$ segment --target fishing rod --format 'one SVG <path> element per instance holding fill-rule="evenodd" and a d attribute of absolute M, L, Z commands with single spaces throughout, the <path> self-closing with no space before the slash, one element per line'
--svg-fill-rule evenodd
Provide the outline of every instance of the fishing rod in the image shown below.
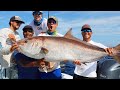
<path fill-rule="evenodd" d="M 48 12 L 48 19 L 49 17 L 49 10 Z"/>

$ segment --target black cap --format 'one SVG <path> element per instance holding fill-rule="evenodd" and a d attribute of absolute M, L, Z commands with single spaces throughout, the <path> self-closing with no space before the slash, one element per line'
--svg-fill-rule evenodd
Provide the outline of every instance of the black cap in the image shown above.
<path fill-rule="evenodd" d="M 48 19 L 48 21 L 52 19 L 55 21 L 56 21 L 57 25 L 58 23 L 58 19 L 56 17 L 52 16 L 51 15 Z"/>
<path fill-rule="evenodd" d="M 18 16 L 14 16 L 10 18 L 10 22 L 13 21 L 18 21 L 22 23 L 26 23 Z"/>
<path fill-rule="evenodd" d="M 32 26 L 28 25 L 26 25 L 25 27 L 24 25 L 23 31 L 26 31 L 28 28 L 30 32 L 33 32 L 33 30 Z"/>

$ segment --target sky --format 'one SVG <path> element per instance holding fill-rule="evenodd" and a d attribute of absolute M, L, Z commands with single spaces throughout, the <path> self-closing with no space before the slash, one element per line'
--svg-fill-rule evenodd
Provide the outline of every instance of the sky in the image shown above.
<path fill-rule="evenodd" d="M 57 28 L 58 32 L 64 35 L 70 28 L 72 28 L 72 32 L 73 36 L 74 36 L 82 40 L 81 31 L 81 27 L 85 24 L 89 24 L 91 27 L 93 32 L 92 39 L 92 40 L 96 42 L 101 43 L 106 46 L 111 47 L 113 47 L 119 44 L 120 44 L 120 11 L 49 11 L 49 16 L 53 16 L 57 17 L 59 22 L 58 21 L 58 26 Z M 33 20 L 32 11 L 0 11 L 0 29 L 4 28 L 8 28 L 9 26 L 9 21 L 12 16 L 16 15 L 21 17 L 25 23 L 26 24 L 22 24 L 18 31 L 20 35 L 21 38 L 23 38 L 22 32 L 22 28 L 26 25 L 27 25 Z M 48 11 L 43 11 L 43 17 L 47 19 L 48 17 Z"/>

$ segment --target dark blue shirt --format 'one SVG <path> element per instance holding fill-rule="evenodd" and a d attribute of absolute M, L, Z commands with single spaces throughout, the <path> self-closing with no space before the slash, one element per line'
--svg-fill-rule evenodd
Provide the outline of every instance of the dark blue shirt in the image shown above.
<path fill-rule="evenodd" d="M 28 57 L 23 54 L 19 53 L 15 53 L 13 54 L 17 64 L 18 75 L 18 79 L 40 79 L 39 73 L 40 73 L 38 69 L 38 67 L 23 67 L 17 63 L 18 61 L 22 59 L 31 61 L 35 60 L 35 59 Z"/>

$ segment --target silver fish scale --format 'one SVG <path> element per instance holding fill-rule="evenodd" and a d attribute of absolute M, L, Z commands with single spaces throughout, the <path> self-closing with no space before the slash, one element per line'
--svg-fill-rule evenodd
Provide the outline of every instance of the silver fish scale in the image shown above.
<path fill-rule="evenodd" d="M 22 53 L 24 53 L 24 54 L 29 56 L 30 57 L 37 59 L 45 58 L 46 60 L 53 61 L 61 61 L 68 60 L 72 61 L 76 59 L 80 60 L 82 62 L 91 62 L 96 60 L 107 55 L 106 53 L 101 50 L 94 48 L 94 46 L 89 46 L 89 44 L 84 43 L 77 41 L 73 41 L 69 39 L 62 37 L 61 38 L 57 37 L 48 37 L 50 38 L 43 36 L 42 35 L 43 39 L 41 39 L 41 37 L 38 37 L 35 41 L 35 38 L 34 38 L 30 40 L 29 39 L 27 43 L 26 44 L 28 45 L 24 45 L 20 48 L 23 49 Z M 46 53 L 40 52 L 42 47 L 46 49 L 47 51 L 48 49 L 48 53 L 44 54 Z M 40 40 L 38 39 L 40 38 Z"/>

